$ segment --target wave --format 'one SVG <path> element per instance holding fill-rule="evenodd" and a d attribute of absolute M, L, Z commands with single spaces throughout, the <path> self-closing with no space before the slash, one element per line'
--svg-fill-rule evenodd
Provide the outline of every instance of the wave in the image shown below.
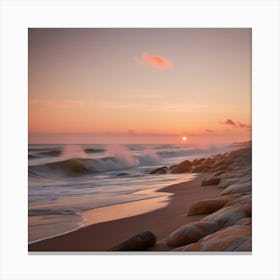
<path fill-rule="evenodd" d="M 155 162 L 155 159 L 149 155 L 144 155 L 138 158 L 136 156 L 133 161 L 122 158 L 112 157 L 106 157 L 98 159 L 80 158 L 74 158 L 61 161 L 48 163 L 39 165 L 31 165 L 28 170 L 29 176 L 34 177 L 32 178 L 45 177 L 68 176 L 72 177 L 85 175 L 93 173 L 125 169 L 143 164 L 150 164 Z"/>
<path fill-rule="evenodd" d="M 75 210 L 62 210 L 44 209 L 29 209 L 28 212 L 28 216 L 36 216 L 53 215 L 75 215 L 79 214 L 79 212 Z"/>

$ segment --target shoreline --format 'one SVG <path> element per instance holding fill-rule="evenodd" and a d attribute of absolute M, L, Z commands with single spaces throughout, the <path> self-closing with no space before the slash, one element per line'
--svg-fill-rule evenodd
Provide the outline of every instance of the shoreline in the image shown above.
<path fill-rule="evenodd" d="M 193 178 L 189 179 L 189 180 L 162 187 L 155 187 L 157 188 L 138 190 L 132 194 L 148 194 L 152 195 L 161 193 L 162 195 L 153 196 L 125 202 L 122 202 L 85 210 L 79 213 L 82 219 L 82 221 L 77 224 L 77 226 L 72 229 L 66 230 L 60 233 L 49 235 L 51 236 L 39 238 L 35 240 L 28 242 L 28 246 L 29 245 L 46 240 L 56 237 L 62 236 L 88 226 L 104 222 L 108 222 L 116 220 L 135 216 L 147 213 L 167 206 L 171 198 L 174 194 L 170 192 L 165 192 L 161 190 L 177 184 L 188 182 L 195 179 L 197 175 L 193 173 Z M 122 213 L 118 212 L 118 214 L 115 213 L 115 211 L 120 211 L 122 209 Z M 154 202 L 156 204 L 151 204 Z"/>
<path fill-rule="evenodd" d="M 204 215 L 195 216 L 191 217 L 187 216 L 188 210 L 196 199 L 197 200 L 204 198 L 214 197 L 220 193 L 220 189 L 214 186 L 204 187 L 199 186 L 206 174 L 204 173 L 197 176 L 189 181 L 179 183 L 171 185 L 155 190 L 155 192 L 163 192 L 170 193 L 170 195 L 140 200 L 142 202 L 148 200 L 162 198 L 170 198 L 166 205 L 162 207 L 131 216 L 98 223 L 85 225 L 75 230 L 28 244 L 28 248 L 29 252 L 38 251 L 107 251 L 117 242 L 125 239 L 142 229 L 156 228 L 157 236 L 164 238 L 170 232 L 183 224 L 201 219 Z M 163 219 L 168 215 L 171 222 L 173 219 L 172 227 L 168 221 L 166 228 L 158 220 Z M 118 228 L 118 238 L 116 236 L 108 236 L 108 232 L 113 231 L 116 225 Z M 127 203 L 112 205 L 117 208 L 120 205 L 126 205 Z M 94 212 L 96 209 L 87 210 L 86 212 Z M 133 204 L 140 201 L 127 202 Z M 184 203 L 187 199 L 190 203 Z M 96 240 L 94 245 L 91 241 Z M 155 250 L 161 250 L 161 247 Z M 156 224 L 153 226 L 149 225 Z"/>

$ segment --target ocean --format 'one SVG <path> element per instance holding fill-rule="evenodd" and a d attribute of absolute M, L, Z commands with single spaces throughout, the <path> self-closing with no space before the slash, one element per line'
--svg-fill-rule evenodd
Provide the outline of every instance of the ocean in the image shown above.
<path fill-rule="evenodd" d="M 28 231 L 29 243 L 55 236 L 78 229 L 86 224 L 85 211 L 135 201 L 139 201 L 167 195 L 166 193 L 154 192 L 155 190 L 195 178 L 196 174 L 191 173 L 175 174 L 148 174 L 157 167 L 174 165 L 184 160 L 205 157 L 230 150 L 230 147 L 213 147 L 206 149 L 200 149 L 186 144 L 178 145 L 167 144 L 139 145 L 132 144 L 128 145 L 49 145 L 30 144 L 28 148 Z M 162 207 L 167 204 L 158 203 L 153 209 Z M 140 211 L 145 212 L 145 208 Z"/>

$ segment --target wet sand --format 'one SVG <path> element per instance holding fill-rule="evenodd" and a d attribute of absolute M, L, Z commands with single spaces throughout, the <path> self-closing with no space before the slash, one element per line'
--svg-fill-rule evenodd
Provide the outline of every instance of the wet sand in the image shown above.
<path fill-rule="evenodd" d="M 165 207 L 146 213 L 130 217 L 118 219 L 118 211 L 125 211 L 127 204 L 119 205 L 114 208 L 113 215 L 116 220 L 103 222 L 87 226 L 66 234 L 30 244 L 28 247 L 29 252 L 38 251 L 50 251 L 54 252 L 75 251 L 104 251 L 108 250 L 113 246 L 120 242 L 139 232 L 147 230 L 154 232 L 157 237 L 158 242 L 156 246 L 149 249 L 154 251 L 167 250 L 166 245 L 161 245 L 160 240 L 164 239 L 169 233 L 181 226 L 189 222 L 200 220 L 205 215 L 191 216 L 187 216 L 189 208 L 197 201 L 214 197 L 219 195 L 221 191 L 217 186 L 201 186 L 201 181 L 205 178 L 205 174 L 201 174 L 194 180 L 173 185 L 163 188 L 157 191 L 172 193 L 173 195 L 164 199 L 170 199 L 168 204 L 164 200 Z M 104 212 L 96 213 L 96 210 L 90 210 L 86 215 L 89 220 L 92 218 L 100 217 L 100 221 L 104 221 Z M 129 206 L 132 210 L 136 206 L 140 212 L 141 204 L 151 203 L 147 201 L 137 201 L 134 206 L 132 201 Z"/>

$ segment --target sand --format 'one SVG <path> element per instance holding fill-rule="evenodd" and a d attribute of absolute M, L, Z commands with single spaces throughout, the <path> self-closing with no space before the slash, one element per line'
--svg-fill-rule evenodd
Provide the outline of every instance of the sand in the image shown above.
<path fill-rule="evenodd" d="M 142 231 L 149 230 L 153 232 L 157 237 L 157 245 L 149 249 L 153 251 L 170 250 L 164 241 L 168 234 L 183 225 L 193 221 L 201 220 L 205 215 L 191 216 L 187 216 L 189 208 L 197 201 L 212 198 L 218 196 L 221 191 L 217 186 L 201 186 L 201 181 L 205 178 L 205 174 L 201 174 L 194 180 L 173 185 L 161 189 L 156 191 L 171 193 L 172 195 L 159 198 L 155 198 L 122 204 L 114 206 L 110 209 L 106 207 L 98 210 L 89 210 L 86 214 L 88 225 L 94 221 L 100 223 L 86 226 L 70 233 L 33 243 L 28 246 L 29 252 L 38 251 L 104 251 L 108 250 L 113 246 L 135 234 Z M 120 218 L 126 214 L 122 213 L 129 208 L 134 210 L 132 217 Z M 162 208 L 153 211 L 153 203 L 162 203 Z M 151 212 L 141 214 L 141 211 L 149 211 Z"/>

